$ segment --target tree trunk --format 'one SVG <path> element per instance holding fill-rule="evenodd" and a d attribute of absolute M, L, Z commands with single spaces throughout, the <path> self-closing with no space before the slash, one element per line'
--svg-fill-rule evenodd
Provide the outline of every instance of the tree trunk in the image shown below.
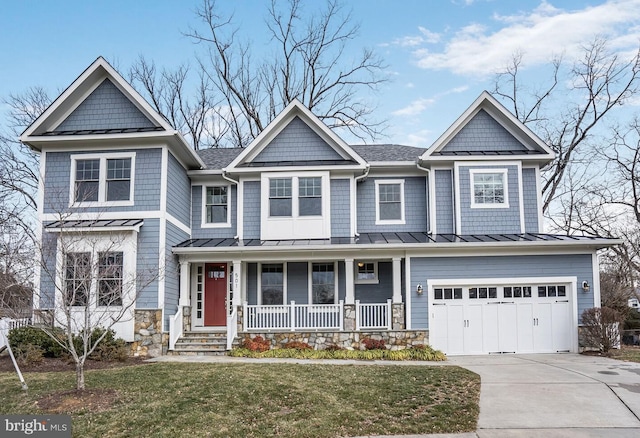
<path fill-rule="evenodd" d="M 85 388 L 84 366 L 84 361 L 80 360 L 81 361 L 76 362 L 76 384 L 77 390 L 84 390 Z"/>

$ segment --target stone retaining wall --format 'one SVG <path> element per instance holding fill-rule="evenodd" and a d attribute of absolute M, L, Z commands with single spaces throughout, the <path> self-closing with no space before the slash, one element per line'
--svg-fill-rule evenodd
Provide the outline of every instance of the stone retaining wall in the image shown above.
<path fill-rule="evenodd" d="M 326 349 L 327 347 L 335 345 L 342 348 L 352 350 L 365 349 L 361 342 L 365 338 L 371 338 L 377 340 L 384 340 L 387 347 L 391 350 L 400 350 L 419 345 L 428 345 L 428 331 L 410 330 L 397 330 L 395 331 L 359 331 L 325 332 L 321 331 L 313 332 L 245 332 L 238 335 L 239 339 L 252 338 L 258 335 L 271 342 L 272 347 L 283 347 L 286 343 L 294 341 L 307 343 L 318 350 Z"/>

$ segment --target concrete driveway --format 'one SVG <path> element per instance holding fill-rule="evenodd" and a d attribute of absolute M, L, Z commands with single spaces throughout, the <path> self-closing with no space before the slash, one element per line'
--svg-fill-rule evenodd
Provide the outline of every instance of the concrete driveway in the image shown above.
<path fill-rule="evenodd" d="M 481 379 L 480 414 L 477 433 L 477 437 L 614 437 L 640 437 L 640 364 L 597 357 L 572 354 L 540 354 L 536 355 L 497 355 L 449 357 L 448 364 L 461 366 L 479 374 Z"/>

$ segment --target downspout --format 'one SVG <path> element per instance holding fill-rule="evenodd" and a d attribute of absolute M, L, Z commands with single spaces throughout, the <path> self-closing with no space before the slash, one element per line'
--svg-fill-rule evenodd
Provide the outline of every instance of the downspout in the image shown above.
<path fill-rule="evenodd" d="M 357 198 L 357 183 L 361 180 L 365 179 L 368 175 L 370 171 L 370 165 L 367 163 L 364 170 L 363 174 L 359 176 L 354 178 L 354 180 L 356 184 L 356 189 L 354 194 Z M 355 229 L 355 237 L 359 237 L 359 233 L 357 232 L 357 199 L 354 199 L 354 204 L 356 208 L 354 208 L 354 217 L 353 219 L 356 226 Z"/>
<path fill-rule="evenodd" d="M 420 166 L 420 161 L 419 157 L 416 161 L 416 165 L 418 169 L 426 172 L 428 177 L 429 189 L 427 189 L 425 195 L 427 203 L 428 212 L 429 212 L 428 218 L 428 222 L 429 226 L 426 234 L 431 234 L 431 219 L 431 202 L 435 202 L 429 197 L 430 186 L 433 182 L 431 179 L 431 169 Z"/>
<path fill-rule="evenodd" d="M 224 169 L 223 167 L 221 176 L 226 180 L 236 185 L 237 190 L 239 190 L 239 181 L 237 181 L 228 176 L 228 174 L 225 167 Z M 239 239 L 239 235 L 235 234 L 237 235 L 233 237 L 237 242 Z M 237 210 L 237 214 L 239 214 L 240 210 L 239 206 L 236 206 Z M 236 225 L 238 221 L 236 216 Z"/>

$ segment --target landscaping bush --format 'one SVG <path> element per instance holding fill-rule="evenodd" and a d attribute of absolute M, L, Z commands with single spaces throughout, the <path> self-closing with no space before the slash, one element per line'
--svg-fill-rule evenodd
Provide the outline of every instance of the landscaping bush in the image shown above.
<path fill-rule="evenodd" d="M 38 346 L 31 344 L 21 344 L 20 347 L 16 348 L 15 355 L 17 362 L 21 365 L 35 365 L 41 363 L 43 360 L 43 356 L 42 349 Z"/>
<path fill-rule="evenodd" d="M 40 349 L 43 357 L 60 357 L 65 354 L 65 350 L 40 328 L 31 326 L 26 326 L 10 330 L 8 337 L 11 346 L 15 354 L 19 355 L 22 350 L 31 350 L 34 346 Z M 54 329 L 53 334 L 64 340 L 64 332 L 60 329 Z"/>
<path fill-rule="evenodd" d="M 90 360 L 107 361 L 118 361 L 122 362 L 126 360 L 128 356 L 128 350 L 126 342 L 120 338 L 116 338 L 114 329 L 110 329 L 106 330 L 102 328 L 98 327 L 91 332 L 90 339 L 90 345 L 94 345 L 97 341 L 106 331 L 107 333 L 89 357 Z M 76 350 L 81 355 L 83 351 L 83 342 L 82 333 L 74 336 L 74 343 Z"/>
<path fill-rule="evenodd" d="M 306 343 L 298 341 L 291 341 L 284 344 L 283 348 L 287 349 L 304 350 L 313 350 L 313 347 Z"/>
<path fill-rule="evenodd" d="M 328 345 L 325 349 L 325 351 L 337 351 L 344 350 L 344 348 L 336 344 L 330 344 L 332 345 Z"/>
<path fill-rule="evenodd" d="M 620 313 L 613 309 L 605 307 L 593 308 L 587 309 L 582 313 L 583 333 L 583 342 L 585 347 L 595 348 L 603 354 L 608 355 L 611 349 L 620 345 L 620 329 L 621 317 Z"/>
<path fill-rule="evenodd" d="M 243 348 L 252 352 L 264 352 L 271 349 L 271 345 L 270 341 L 266 340 L 260 336 L 257 336 L 252 339 L 248 337 L 243 340 L 241 346 Z"/>
<path fill-rule="evenodd" d="M 310 350 L 288 349 L 284 348 L 280 349 L 271 349 L 267 351 L 260 352 L 246 348 L 238 348 L 230 351 L 229 355 L 235 357 L 268 358 L 320 359 L 340 359 L 363 360 L 392 360 L 397 361 L 410 360 L 433 361 L 442 361 L 446 360 L 446 356 L 441 352 L 437 350 L 433 350 L 430 346 L 419 346 L 421 347 L 398 350 L 388 350 L 384 349 L 368 350 L 352 350 L 340 349 Z"/>
<path fill-rule="evenodd" d="M 378 340 L 370 338 L 365 338 L 361 340 L 361 342 L 364 346 L 366 350 L 386 350 L 386 348 L 384 340 Z"/>

